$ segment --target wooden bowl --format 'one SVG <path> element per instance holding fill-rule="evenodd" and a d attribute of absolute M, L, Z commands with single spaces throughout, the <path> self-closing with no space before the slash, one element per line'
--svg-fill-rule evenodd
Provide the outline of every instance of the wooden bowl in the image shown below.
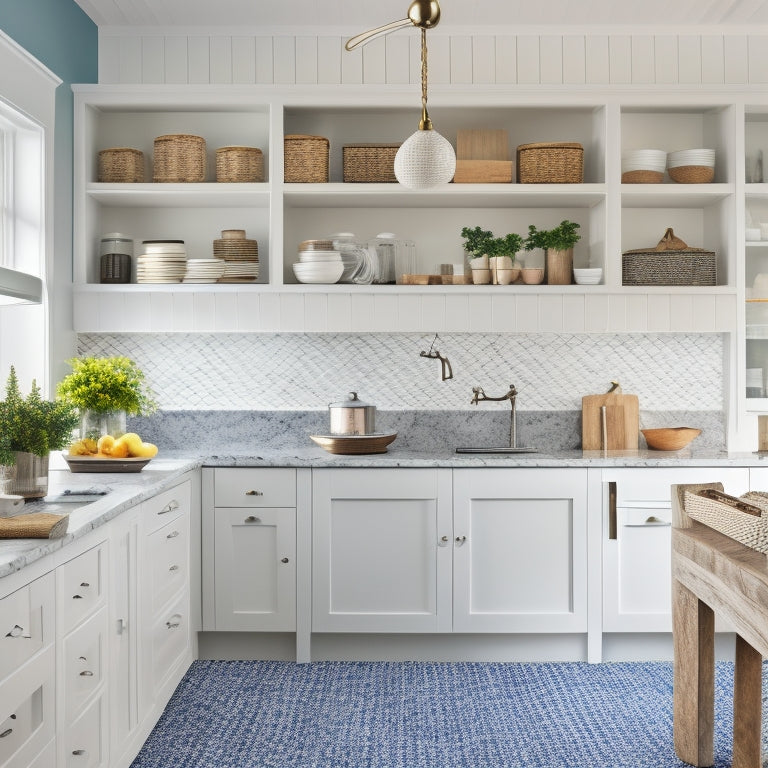
<path fill-rule="evenodd" d="M 649 448 L 654 450 L 669 451 L 679 450 L 687 445 L 701 433 L 700 429 L 685 427 L 676 427 L 674 428 L 668 428 L 646 429 L 641 430 L 645 438 Z"/>

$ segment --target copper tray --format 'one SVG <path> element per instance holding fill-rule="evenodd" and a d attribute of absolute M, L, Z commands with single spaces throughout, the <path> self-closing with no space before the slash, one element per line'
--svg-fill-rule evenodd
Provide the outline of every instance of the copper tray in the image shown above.
<path fill-rule="evenodd" d="M 62 454 L 72 473 L 138 473 L 152 460 L 149 458 L 131 457 L 125 458 L 105 459 L 92 456 L 71 456 L 67 454 Z"/>
<path fill-rule="evenodd" d="M 387 434 L 355 435 L 310 435 L 311 439 L 327 451 L 333 454 L 350 455 L 374 454 L 387 452 L 387 446 L 396 439 L 397 433 Z"/>

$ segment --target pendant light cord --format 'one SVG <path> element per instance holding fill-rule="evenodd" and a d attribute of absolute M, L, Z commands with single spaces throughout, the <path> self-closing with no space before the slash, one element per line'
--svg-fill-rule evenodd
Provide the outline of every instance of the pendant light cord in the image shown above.
<path fill-rule="evenodd" d="M 427 111 L 427 53 L 426 30 L 423 26 L 421 29 L 421 87 L 422 93 L 421 97 L 422 103 L 422 117 L 419 126 L 419 130 L 432 130 L 433 127 Z"/>

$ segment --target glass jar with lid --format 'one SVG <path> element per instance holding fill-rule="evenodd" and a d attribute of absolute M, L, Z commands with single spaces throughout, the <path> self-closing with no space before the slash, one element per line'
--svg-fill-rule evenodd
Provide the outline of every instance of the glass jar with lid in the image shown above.
<path fill-rule="evenodd" d="M 415 243 L 410 240 L 399 238 L 393 233 L 384 232 L 379 234 L 368 242 L 369 247 L 375 249 L 377 256 L 377 268 L 373 283 L 404 283 L 403 276 L 415 273 Z"/>
<path fill-rule="evenodd" d="M 133 252 L 133 240 L 125 234 L 115 232 L 106 234 L 100 240 L 100 283 L 131 283 L 131 264 Z"/>

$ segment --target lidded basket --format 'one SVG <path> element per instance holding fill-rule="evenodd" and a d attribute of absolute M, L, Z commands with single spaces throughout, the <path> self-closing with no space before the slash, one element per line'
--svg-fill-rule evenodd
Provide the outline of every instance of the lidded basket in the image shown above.
<path fill-rule="evenodd" d="M 170 183 L 187 182 L 204 182 L 206 177 L 206 143 L 204 138 L 198 136 L 185 134 L 172 134 L 157 137 L 154 141 L 153 170 L 153 178 L 155 182 L 166 182 Z"/>

